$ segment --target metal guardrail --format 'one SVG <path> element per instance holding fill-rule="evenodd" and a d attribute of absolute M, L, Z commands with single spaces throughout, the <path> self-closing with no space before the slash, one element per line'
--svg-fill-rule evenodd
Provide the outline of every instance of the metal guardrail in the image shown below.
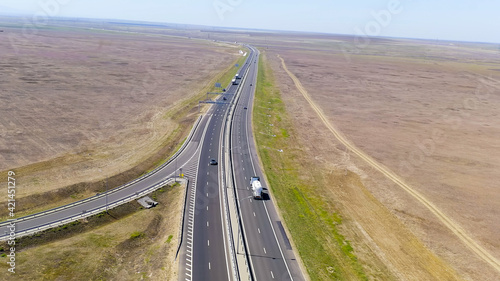
<path fill-rule="evenodd" d="M 179 228 L 178 241 L 179 241 L 176 253 L 175 260 L 176 260 L 180 251 L 183 240 L 184 230 L 185 218 L 187 203 L 189 184 L 189 180 L 186 176 L 184 179 L 186 182 L 186 186 L 184 189 L 184 200 L 182 210 L 182 214 L 181 219 L 179 223 Z"/>
<path fill-rule="evenodd" d="M 170 178 L 139 192 L 137 192 L 124 198 L 102 207 L 95 208 L 90 210 L 87 210 L 81 214 L 70 217 L 65 219 L 24 230 L 20 232 L 15 232 L 15 238 L 19 238 L 25 236 L 35 234 L 42 231 L 67 224 L 68 223 L 81 219 L 95 215 L 107 210 L 111 209 L 139 198 L 156 190 L 170 183 L 175 181 L 175 178 Z M 8 240 L 9 235 L 8 234 L 0 236 L 0 241 Z M 11 222 L 16 222 L 14 221 L 8 221 Z"/>
<path fill-rule="evenodd" d="M 235 205 L 237 213 L 237 217 L 239 232 L 244 246 L 243 250 L 246 258 L 245 263 L 247 267 L 246 270 L 248 274 L 248 281 L 253 280 L 253 272 L 252 272 L 246 243 L 245 242 L 245 236 L 240 214 L 240 208 L 238 204 L 237 198 L 237 194 L 234 176 L 234 168 L 232 158 L 232 154 L 229 153 L 228 161 L 230 169 L 228 171 L 229 184 L 232 186 L 235 198 L 235 202 L 233 202 Z M 231 108 L 226 120 L 226 125 L 224 129 L 228 134 L 225 140 L 227 142 L 226 147 L 229 152 L 231 144 L 232 121 L 233 119 L 235 107 L 239 100 L 241 96 L 241 92 L 242 88 L 239 88 L 238 91 L 233 100 L 233 105 Z M 228 224 L 230 236 L 230 241 L 233 264 L 233 266 L 237 273 L 236 280 L 241 280 L 240 276 L 239 271 L 240 270 L 237 265 L 236 257 L 233 258 L 233 254 L 235 256 L 233 234 L 231 226 L 231 222 L 229 220 Z M 243 77 L 242 83 L 239 84 L 244 84 L 250 67 L 248 66 Z M 229 204 L 227 195 L 225 195 L 226 203 Z M 229 212 L 226 207 L 226 214 L 229 218 Z M 239 235 L 236 239 L 240 239 Z"/>
<path fill-rule="evenodd" d="M 196 122 L 186 140 L 178 151 L 166 162 L 156 168 L 152 171 L 134 180 L 116 188 L 112 189 L 107 192 L 101 193 L 97 195 L 68 204 L 45 211 L 15 219 L 8 220 L 0 223 L 0 227 L 8 225 L 13 222 L 16 223 L 27 220 L 42 216 L 59 211 L 101 198 L 107 195 L 114 193 L 127 187 L 131 185 L 141 181 L 151 176 L 159 171 L 176 159 L 180 153 L 182 153 L 191 140 L 201 120 L 201 115 Z M 0 240 L 3 238 L 0 236 Z M 109 209 L 110 204 L 108 204 Z"/>

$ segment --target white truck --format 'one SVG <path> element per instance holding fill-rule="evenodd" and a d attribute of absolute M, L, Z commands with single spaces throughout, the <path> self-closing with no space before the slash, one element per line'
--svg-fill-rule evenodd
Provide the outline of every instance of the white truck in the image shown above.
<path fill-rule="evenodd" d="M 251 188 L 252 186 L 252 191 L 254 199 L 262 199 L 262 192 L 263 188 L 260 182 L 260 178 L 256 176 L 255 176 L 251 178 L 250 182 Z"/>

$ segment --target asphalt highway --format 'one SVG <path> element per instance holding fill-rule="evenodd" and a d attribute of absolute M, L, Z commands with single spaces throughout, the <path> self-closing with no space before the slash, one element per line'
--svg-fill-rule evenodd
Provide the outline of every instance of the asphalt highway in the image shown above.
<path fill-rule="evenodd" d="M 187 144 L 182 152 L 173 160 L 153 173 L 146 175 L 135 181 L 109 191 L 80 201 L 43 212 L 28 216 L 0 223 L 0 239 L 5 239 L 9 234 L 8 227 L 10 223 L 15 223 L 15 233 L 19 235 L 26 231 L 35 231 L 49 225 L 65 220 L 71 219 L 100 208 L 110 205 L 128 198 L 144 190 L 160 183 L 169 178 L 179 174 L 178 168 L 182 167 L 188 163 L 199 150 L 198 145 L 202 137 L 203 131 L 207 124 L 208 118 L 202 118 L 195 132 L 193 133 L 191 141 Z"/>
<path fill-rule="evenodd" d="M 227 219 L 224 214 L 222 191 L 225 186 L 222 181 L 224 169 L 225 170 L 222 151 L 223 142 L 223 129 L 229 109 L 238 88 L 238 85 L 230 85 L 226 88 L 226 92 L 217 98 L 217 103 L 212 106 L 206 114 L 209 118 L 206 134 L 201 145 L 196 180 L 189 188 L 185 215 L 183 244 L 180 254 L 180 263 L 179 280 L 233 280 L 233 272 L 231 266 L 228 235 L 226 225 Z M 239 70 L 240 75 L 245 72 L 253 58 L 253 54 L 248 54 L 247 62 Z M 210 165 L 211 159 L 215 159 L 218 165 Z"/>
<path fill-rule="evenodd" d="M 251 176 L 260 176 L 263 186 L 267 187 L 258 161 L 251 128 L 251 113 L 258 68 L 258 51 L 250 46 L 246 46 L 251 49 L 245 64 L 239 68 L 240 75 L 247 74 L 240 85 L 229 85 L 224 93 L 217 98 L 215 102 L 196 124 L 191 137 L 179 153 L 160 168 L 132 182 L 98 195 L 67 205 L 40 213 L 0 223 L 0 239 L 5 239 L 9 235 L 11 223 L 15 223 L 15 233 L 21 235 L 27 232 L 34 232 L 67 220 L 73 220 L 135 196 L 151 187 L 160 185 L 167 179 L 180 174 L 182 170 L 189 182 L 186 192 L 186 202 L 183 226 L 182 246 L 179 253 L 179 280 L 234 280 L 234 261 L 230 250 L 231 244 L 227 215 L 225 211 L 225 192 L 224 173 L 229 169 L 233 170 L 237 202 L 243 223 L 243 232 L 248 252 L 252 280 L 304 280 L 298 264 L 272 201 L 268 197 L 264 200 L 253 200 L 249 182 Z M 223 140 L 224 127 L 230 106 L 235 106 L 231 127 L 230 142 L 230 154 L 232 167 L 224 167 Z M 215 159 L 218 165 L 210 165 L 211 159 Z M 241 91 L 238 99 L 234 98 L 238 90 Z"/>
<path fill-rule="evenodd" d="M 269 196 L 264 196 L 264 200 L 257 200 L 252 197 L 250 182 L 251 176 L 259 176 L 266 193 L 268 193 L 267 186 L 260 167 L 253 138 L 251 123 L 251 118 L 253 103 L 257 73 L 258 55 L 257 51 L 250 47 L 257 54 L 247 74 L 245 84 L 241 85 L 242 89 L 241 97 L 237 104 L 232 124 L 231 141 L 232 160 L 238 201 L 240 208 L 244 229 L 254 280 L 304 280 L 288 239 L 278 216 L 274 205 Z"/>

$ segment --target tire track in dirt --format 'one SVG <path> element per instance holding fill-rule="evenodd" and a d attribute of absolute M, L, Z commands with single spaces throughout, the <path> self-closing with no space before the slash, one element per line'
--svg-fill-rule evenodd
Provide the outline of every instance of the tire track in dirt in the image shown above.
<path fill-rule="evenodd" d="M 317 114 L 324 124 L 335 137 L 339 141 L 350 150 L 366 162 L 375 169 L 384 175 L 399 186 L 417 200 L 429 210 L 450 230 L 472 251 L 480 258 L 493 267 L 496 271 L 500 272 L 500 262 L 472 238 L 466 232 L 461 226 L 456 223 L 440 210 L 431 202 L 418 192 L 405 183 L 401 178 L 384 166 L 373 159 L 349 141 L 342 133 L 332 126 L 322 111 L 313 101 L 306 90 L 302 85 L 298 78 L 292 73 L 288 69 L 283 58 L 278 55 L 278 58 L 281 60 L 282 66 L 294 83 L 296 87 L 307 101 L 311 107 Z"/>

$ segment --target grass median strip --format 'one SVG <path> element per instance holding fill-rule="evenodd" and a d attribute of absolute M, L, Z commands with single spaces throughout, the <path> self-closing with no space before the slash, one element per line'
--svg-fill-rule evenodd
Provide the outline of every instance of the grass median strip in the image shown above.
<path fill-rule="evenodd" d="M 304 146 L 294 136 L 294 128 L 281 97 L 281 93 L 274 85 L 274 79 L 272 71 L 267 62 L 265 53 L 263 53 L 259 62 L 259 71 L 256 89 L 256 95 L 253 116 L 253 126 L 259 154 L 274 197 L 297 248 L 298 252 L 306 267 L 311 280 L 368 280 L 363 268 L 359 262 L 349 241 L 340 233 L 341 217 L 330 204 L 327 204 L 321 195 L 317 193 L 317 185 L 323 184 L 322 177 L 316 168 L 303 157 Z"/>

